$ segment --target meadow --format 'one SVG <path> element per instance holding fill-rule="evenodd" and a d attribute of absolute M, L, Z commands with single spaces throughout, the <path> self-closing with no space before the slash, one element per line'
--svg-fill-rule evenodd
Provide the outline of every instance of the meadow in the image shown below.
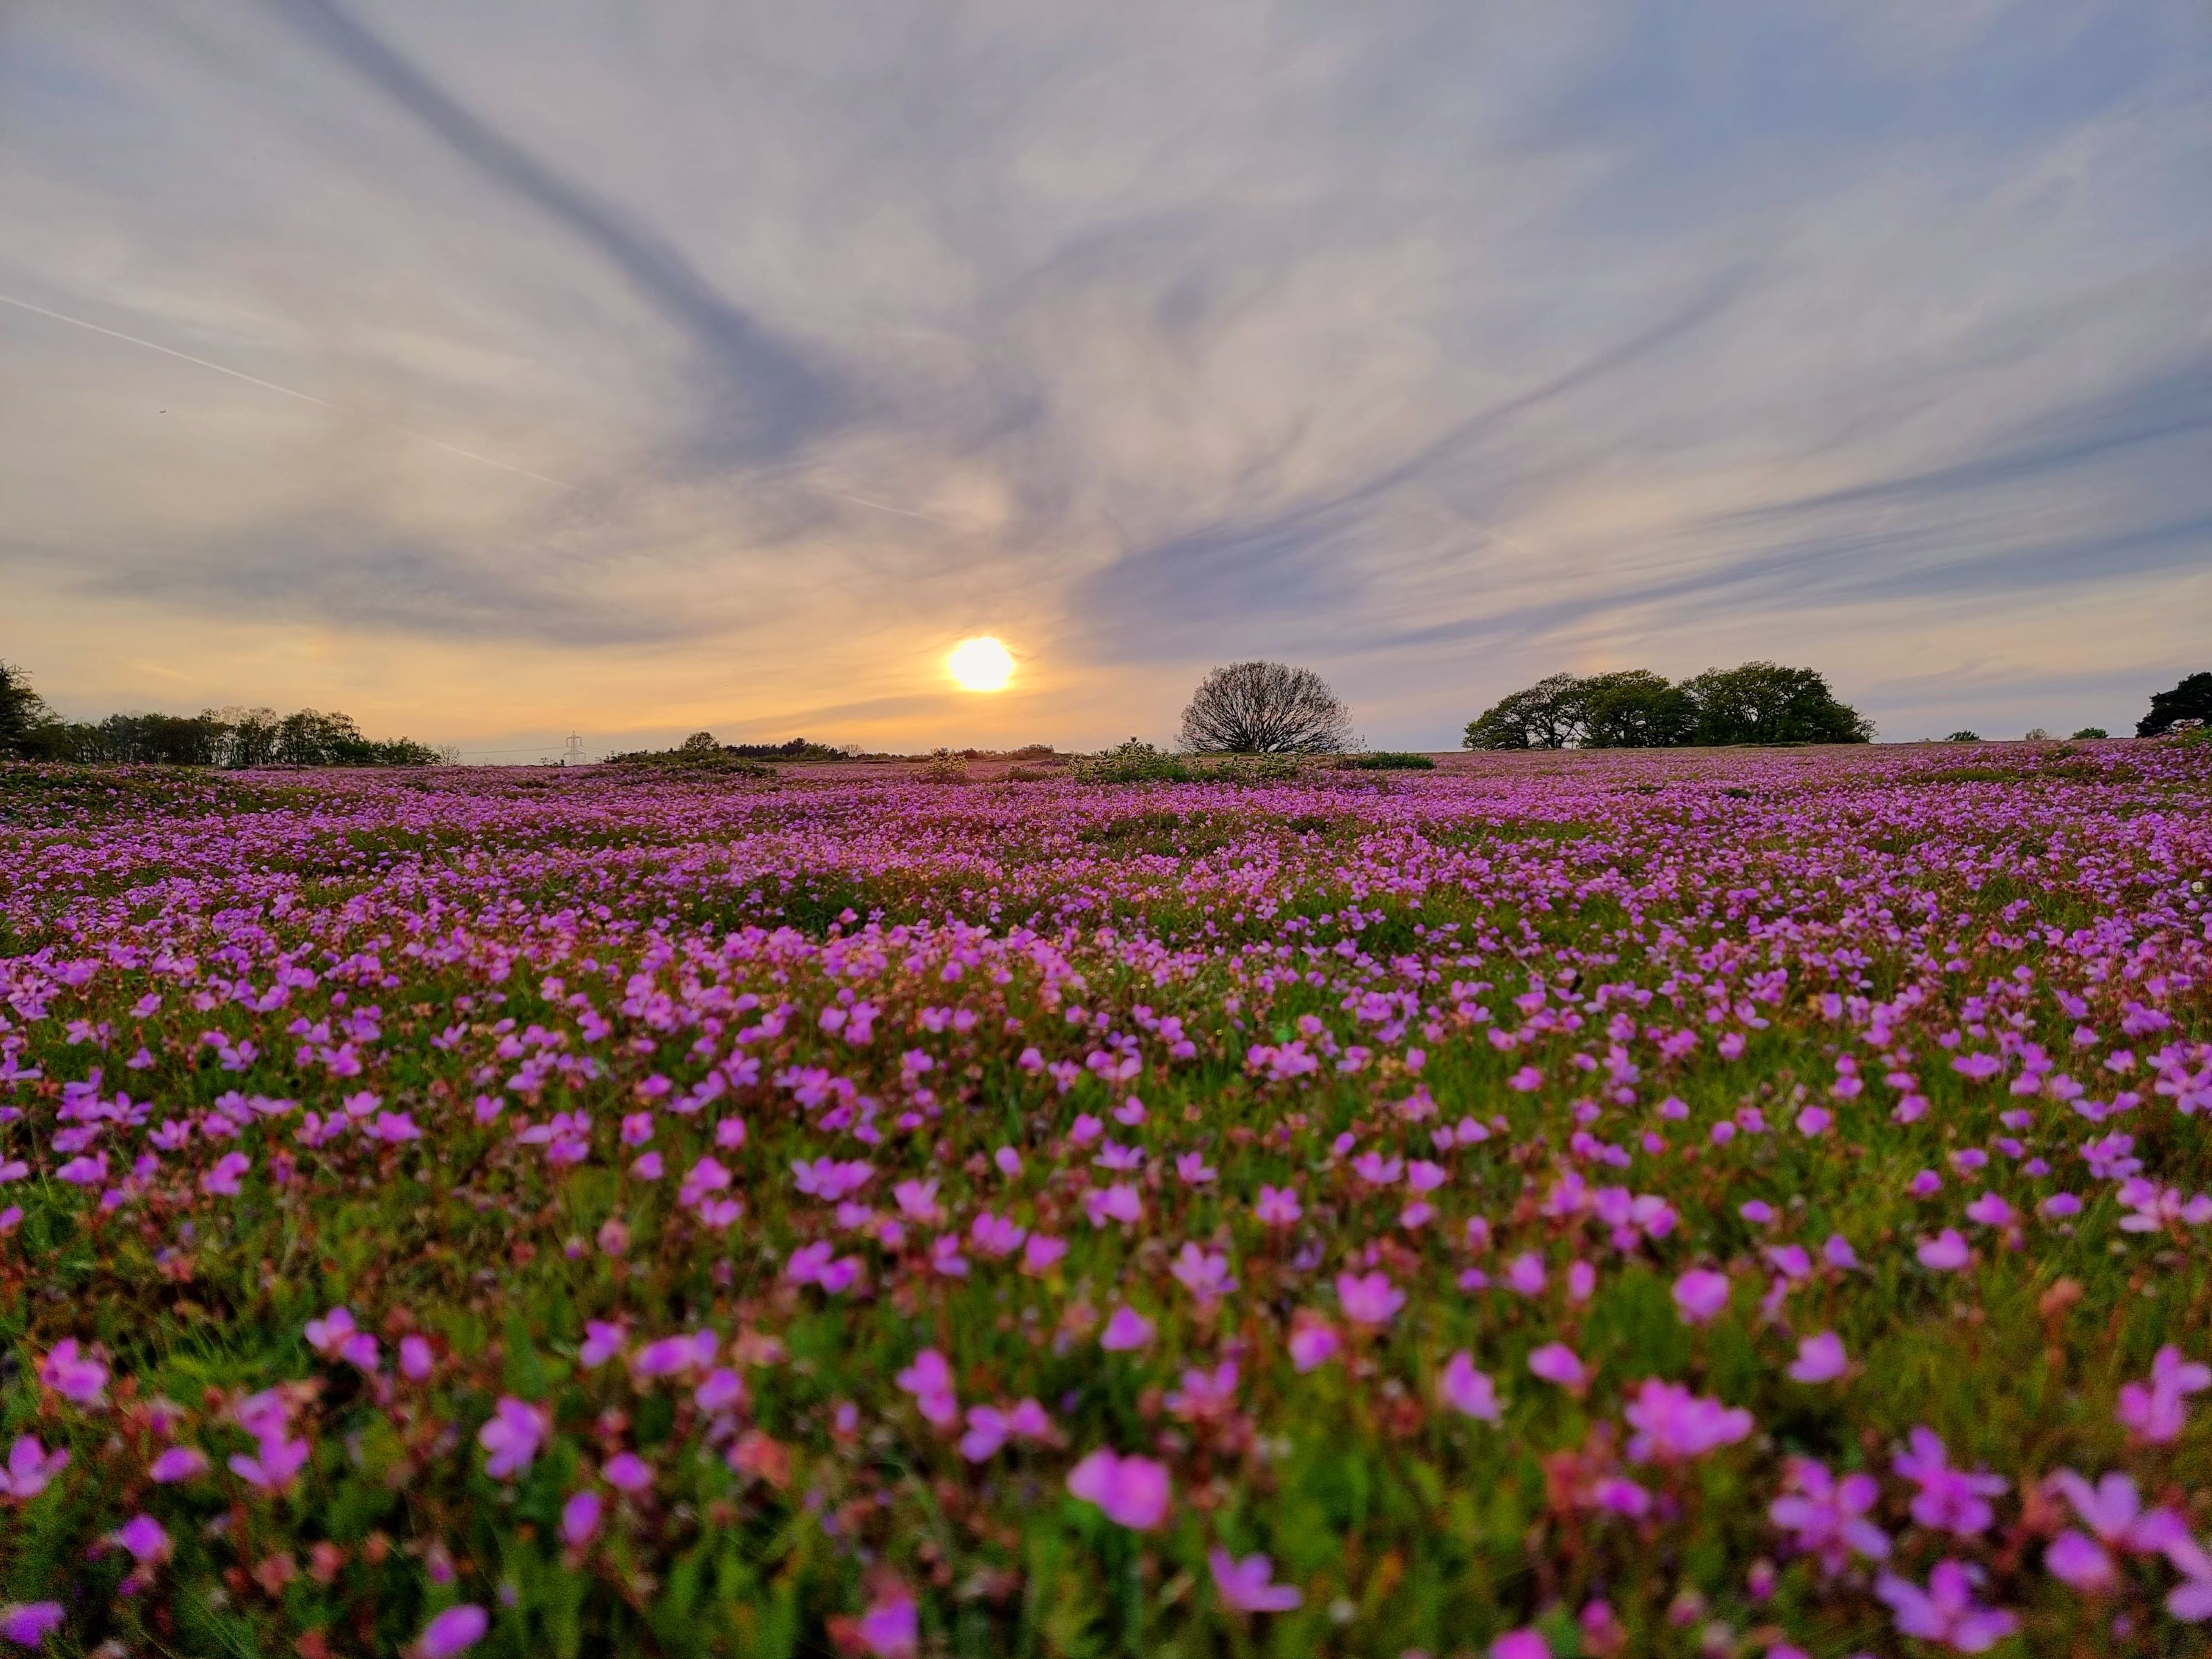
<path fill-rule="evenodd" d="M 1182 782 L 939 781 L 856 767 L 758 778 L 592 769 L 295 774 L 0 768 L 0 1652 L 334 1655 L 1711 1656 L 2197 1654 L 2212 1639 L 2212 749 L 2143 743 L 1460 757 L 1437 770 Z"/>

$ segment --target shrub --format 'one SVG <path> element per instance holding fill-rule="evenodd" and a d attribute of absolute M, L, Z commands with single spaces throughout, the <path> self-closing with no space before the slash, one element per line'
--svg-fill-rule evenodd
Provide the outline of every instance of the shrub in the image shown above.
<path fill-rule="evenodd" d="M 935 783 L 958 783 L 967 781 L 968 761 L 965 755 L 940 747 L 926 758 L 920 775 L 925 781 Z"/>
<path fill-rule="evenodd" d="M 1435 769 L 1435 762 L 1427 755 L 1402 751 L 1371 751 L 1346 757 L 1338 763 L 1346 769 L 1369 770 L 1431 770 Z"/>
<path fill-rule="evenodd" d="M 1133 737 L 1122 744 L 1093 756 L 1076 757 L 1071 763 L 1070 775 L 1085 783 L 1115 783 L 1188 781 L 1195 775 L 1184 757 L 1167 752 Z"/>
<path fill-rule="evenodd" d="M 2053 740 L 2053 734 L 2046 729 L 2039 727 L 2032 727 L 2023 734 L 2023 741 L 2034 742 L 2048 742 Z"/>
<path fill-rule="evenodd" d="M 1984 740 L 1978 734 L 1971 730 L 1961 729 L 1948 734 L 1944 741 L 1951 743 L 1979 743 Z"/>
<path fill-rule="evenodd" d="M 1194 753 L 1325 753 L 1344 749 L 1349 738 L 1349 711 L 1313 670 L 1255 660 L 1212 670 L 1199 685 L 1182 716 L 1182 741 Z"/>
<path fill-rule="evenodd" d="M 710 732 L 692 733 L 683 744 L 669 750 L 628 751 L 604 756 L 602 763 L 613 766 L 673 770 L 693 774 L 747 777 L 774 777 L 775 769 L 732 752 L 730 749 L 717 744 Z"/>
<path fill-rule="evenodd" d="M 2094 726 L 2086 726 L 2076 731 L 2071 735 L 2074 740 L 2097 740 L 2108 738 L 2110 734 L 2105 728 Z"/>

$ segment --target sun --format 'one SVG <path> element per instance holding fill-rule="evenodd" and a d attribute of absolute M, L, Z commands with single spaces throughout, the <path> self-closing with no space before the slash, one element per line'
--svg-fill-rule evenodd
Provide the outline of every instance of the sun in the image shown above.
<path fill-rule="evenodd" d="M 946 672 L 963 690 L 982 693 L 996 692 L 1006 689 L 1012 676 L 1015 659 L 1005 646 L 995 637 L 981 636 L 964 639 L 955 645 L 945 659 Z"/>

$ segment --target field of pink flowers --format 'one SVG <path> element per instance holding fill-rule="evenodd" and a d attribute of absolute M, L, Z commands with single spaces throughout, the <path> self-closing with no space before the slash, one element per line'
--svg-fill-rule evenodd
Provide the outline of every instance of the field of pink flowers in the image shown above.
<path fill-rule="evenodd" d="M 2212 750 L 2138 744 L 1508 757 L 1411 778 L 1328 772 L 1269 786 L 641 779 L 591 770 L 246 776 L 13 769 L 0 783 L 0 1650 L 233 1655 L 1496 1655 L 2191 1654 L 2212 1639 Z"/>

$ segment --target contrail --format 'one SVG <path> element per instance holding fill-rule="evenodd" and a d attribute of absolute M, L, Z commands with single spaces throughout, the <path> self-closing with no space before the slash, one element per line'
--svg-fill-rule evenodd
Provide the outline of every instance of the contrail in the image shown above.
<path fill-rule="evenodd" d="M 461 447 L 431 435 L 156 343 L 0 293 L 1 303 L 146 349 L 295 399 L 306 402 L 436 447 L 459 457 L 561 489 L 574 489 L 571 484 Z"/>

